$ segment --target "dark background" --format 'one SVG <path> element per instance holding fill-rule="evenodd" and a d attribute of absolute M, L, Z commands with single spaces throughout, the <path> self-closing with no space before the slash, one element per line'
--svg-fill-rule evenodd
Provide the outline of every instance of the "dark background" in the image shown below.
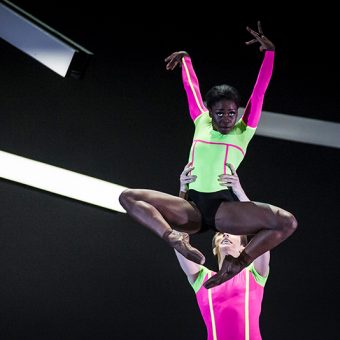
<path fill-rule="evenodd" d="M 16 4 L 47 24 L 94 53 L 83 79 L 63 78 L 0 39 L 0 149 L 9 152 L 129 187 L 144 187 L 177 194 L 179 174 L 186 163 L 194 128 L 187 114 L 187 104 L 179 71 L 165 71 L 164 58 L 174 51 L 186 50 L 191 54 L 203 93 L 217 83 L 228 83 L 240 89 L 244 106 L 254 84 L 262 57 L 257 47 L 243 45 L 250 37 L 245 26 L 256 28 L 256 20 L 261 19 L 264 32 L 276 45 L 275 69 L 264 103 L 264 110 L 336 122 L 340 122 L 338 88 L 339 69 L 335 48 L 337 38 L 331 8 L 326 3 L 297 12 L 294 5 L 273 4 L 266 8 L 207 3 L 200 7 L 192 4 L 168 3 L 113 4 L 99 1 L 84 5 L 73 1 L 15 1 Z M 127 216 L 8 181 L 0 179 L 0 339 L 206 339 L 205 327 L 195 301 L 195 296 L 178 264 L 172 249 Z M 335 339 L 339 320 L 336 311 L 338 306 L 339 176 L 339 149 L 255 136 L 248 148 L 247 155 L 238 171 L 243 186 L 251 199 L 272 203 L 293 212 L 299 221 L 299 229 L 288 240 L 272 251 L 270 278 L 266 286 L 261 319 L 263 339 Z M 210 246 L 212 233 L 193 236 L 191 241 L 207 255 L 207 266 L 216 269 Z"/>

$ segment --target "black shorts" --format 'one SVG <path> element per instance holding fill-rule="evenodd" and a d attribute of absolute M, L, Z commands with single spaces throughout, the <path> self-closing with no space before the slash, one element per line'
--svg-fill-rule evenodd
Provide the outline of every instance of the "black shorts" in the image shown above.
<path fill-rule="evenodd" d="M 220 191 L 209 193 L 203 193 L 192 189 L 188 189 L 188 201 L 192 201 L 196 205 L 200 212 L 202 216 L 202 227 L 200 233 L 212 228 L 214 231 L 218 231 L 215 225 L 215 216 L 221 202 L 225 201 L 229 202 L 234 201 L 239 201 L 238 197 L 234 194 L 232 190 L 225 189 Z"/>

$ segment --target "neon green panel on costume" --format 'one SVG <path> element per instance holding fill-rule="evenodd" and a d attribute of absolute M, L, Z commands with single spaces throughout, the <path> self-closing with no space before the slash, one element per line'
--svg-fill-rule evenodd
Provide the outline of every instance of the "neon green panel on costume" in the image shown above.
<path fill-rule="evenodd" d="M 248 126 L 240 119 L 229 133 L 224 135 L 213 129 L 211 119 L 208 112 L 199 115 L 195 121 L 195 130 L 193 142 L 191 147 L 189 159 L 195 168 L 191 174 L 197 176 L 196 181 L 190 184 L 188 188 L 201 192 L 214 192 L 226 189 L 226 187 L 219 185 L 218 176 L 222 174 L 230 174 L 230 168 L 225 164 L 232 163 L 236 170 L 243 159 L 249 142 L 254 135 L 256 129 Z"/>

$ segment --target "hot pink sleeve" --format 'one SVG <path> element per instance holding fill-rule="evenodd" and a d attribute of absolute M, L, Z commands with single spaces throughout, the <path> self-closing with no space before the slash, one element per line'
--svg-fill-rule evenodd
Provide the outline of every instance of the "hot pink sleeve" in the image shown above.
<path fill-rule="evenodd" d="M 187 96 L 189 108 L 190 115 L 193 121 L 201 114 L 208 111 L 206 107 L 204 106 L 202 98 L 200 91 L 198 79 L 193 68 L 190 56 L 186 56 L 182 58 L 182 77 L 183 83 Z"/>
<path fill-rule="evenodd" d="M 272 74 L 274 62 L 274 51 L 266 51 L 264 57 L 254 88 L 246 106 L 244 114 L 242 118 L 243 122 L 249 127 L 256 128 L 259 122 L 261 115 L 263 102 L 265 93 L 269 84 Z"/>

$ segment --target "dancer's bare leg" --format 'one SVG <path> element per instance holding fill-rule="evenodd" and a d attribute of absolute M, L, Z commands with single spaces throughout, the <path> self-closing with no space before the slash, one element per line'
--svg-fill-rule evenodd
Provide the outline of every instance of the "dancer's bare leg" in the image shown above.
<path fill-rule="evenodd" d="M 226 256 L 223 262 L 221 270 L 204 284 L 206 288 L 211 288 L 228 280 L 237 274 L 259 256 L 272 249 L 290 236 L 297 229 L 297 222 L 294 216 L 289 212 L 275 206 L 263 203 L 255 202 L 223 202 L 220 206 L 216 214 L 215 219 L 216 227 L 219 231 L 239 235 L 255 234 L 238 258 L 230 256 Z"/>
<path fill-rule="evenodd" d="M 201 227 L 201 215 L 198 209 L 185 200 L 176 196 L 157 191 L 144 189 L 127 189 L 121 193 L 119 200 L 121 204 L 130 216 L 140 223 L 145 226 L 167 242 L 171 246 L 184 256 L 190 260 L 202 264 L 205 260 L 204 255 L 196 249 L 191 246 L 190 244 L 180 233 L 173 229 L 180 225 L 180 230 L 192 234 L 198 232 Z"/>

